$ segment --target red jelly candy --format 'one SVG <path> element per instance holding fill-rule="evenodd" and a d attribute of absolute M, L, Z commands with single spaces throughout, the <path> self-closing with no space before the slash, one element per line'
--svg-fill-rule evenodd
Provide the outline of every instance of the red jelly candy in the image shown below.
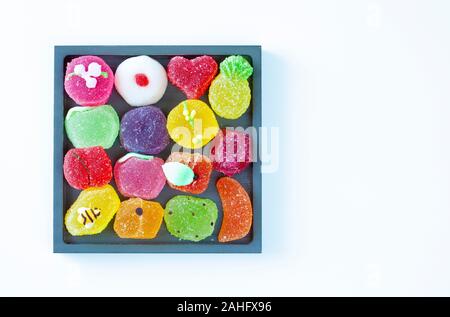
<path fill-rule="evenodd" d="M 190 193 L 195 194 L 200 194 L 204 192 L 208 187 L 209 182 L 212 170 L 212 164 L 209 158 L 205 156 L 198 153 L 190 154 L 192 153 L 174 152 L 167 158 L 166 162 L 178 162 L 184 164 L 188 166 L 193 170 L 194 174 L 194 180 L 191 184 L 183 186 L 177 186 L 173 184 L 168 181 L 169 186 L 173 188 L 181 191 Z"/>
<path fill-rule="evenodd" d="M 210 56 L 204 55 L 190 60 L 180 56 L 176 56 L 171 59 L 168 65 L 168 69 L 167 73 L 169 81 L 175 86 L 184 92 L 188 99 L 198 99 L 205 93 L 213 79 L 214 79 L 218 69 L 218 66 L 215 60 Z"/>
<path fill-rule="evenodd" d="M 219 242 L 227 242 L 240 239 L 246 236 L 249 232 L 251 228 L 253 216 L 253 211 L 251 201 L 248 194 L 239 182 L 229 177 L 222 177 L 217 182 L 216 186 L 222 203 L 223 211 L 223 218 L 221 228 L 218 237 Z"/>
<path fill-rule="evenodd" d="M 251 138 L 249 134 L 245 132 L 241 132 L 237 130 L 226 129 L 222 129 L 213 141 L 211 149 L 211 158 L 213 162 L 213 168 L 218 171 L 228 176 L 231 176 L 240 172 L 250 165 L 252 158 L 252 147 Z"/>
<path fill-rule="evenodd" d="M 100 187 L 109 183 L 112 177 L 112 166 L 111 161 L 103 148 L 99 146 L 94 147 L 84 148 L 75 148 L 68 151 L 65 156 L 64 159 L 63 169 L 65 178 L 71 187 L 82 190 L 91 187 Z"/>

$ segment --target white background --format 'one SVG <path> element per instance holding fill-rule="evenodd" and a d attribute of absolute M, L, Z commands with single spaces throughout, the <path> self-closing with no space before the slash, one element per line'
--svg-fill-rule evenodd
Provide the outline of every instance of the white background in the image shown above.
<path fill-rule="evenodd" d="M 327 1 L 189 1 L 181 0 L 159 1 L 16 1 L 0 4 L 1 49 L 0 53 L 1 125 L 0 291 L 0 295 L 174 295 L 450 295 L 450 3 L 446 1 L 355 0 Z M 144 255 L 52 254 L 53 46 L 58 44 L 261 44 L 263 48 L 263 125 L 280 127 L 280 166 L 276 173 L 264 175 L 263 209 L 263 253 L 259 255 L 201 254 L 150 254 Z"/>

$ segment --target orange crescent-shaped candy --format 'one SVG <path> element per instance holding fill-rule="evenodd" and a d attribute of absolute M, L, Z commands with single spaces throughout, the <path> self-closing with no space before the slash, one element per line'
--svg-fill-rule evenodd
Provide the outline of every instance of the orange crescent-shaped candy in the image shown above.
<path fill-rule="evenodd" d="M 218 237 L 218 242 L 227 242 L 237 240 L 243 238 L 249 233 L 252 224 L 253 212 L 251 201 L 248 194 L 239 182 L 229 177 L 222 177 L 217 182 L 216 186 L 222 203 L 223 211 L 223 218 L 221 228 Z"/>

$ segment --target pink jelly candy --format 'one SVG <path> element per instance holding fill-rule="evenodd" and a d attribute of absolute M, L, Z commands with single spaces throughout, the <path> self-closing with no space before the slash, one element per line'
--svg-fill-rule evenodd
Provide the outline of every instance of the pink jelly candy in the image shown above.
<path fill-rule="evenodd" d="M 69 150 L 64 157 L 63 171 L 66 179 L 70 186 L 81 190 L 90 187 L 100 187 L 109 183 L 112 178 L 112 167 L 111 162 L 107 154 L 103 148 L 99 146 L 94 147 L 84 148 L 77 148 Z"/>
<path fill-rule="evenodd" d="M 166 179 L 162 167 L 164 161 L 160 158 L 134 153 L 129 153 L 117 161 L 114 167 L 114 175 L 116 184 L 118 189 L 121 194 L 127 197 L 138 197 L 144 199 L 153 199 L 157 197 L 162 190 L 166 182 Z"/>
<path fill-rule="evenodd" d="M 114 83 L 114 75 L 110 67 L 106 64 L 104 60 L 96 56 L 82 56 L 72 59 L 67 65 L 64 84 L 64 86 L 67 93 L 77 104 L 84 106 L 96 106 L 106 104 L 111 94 Z"/>
<path fill-rule="evenodd" d="M 215 138 L 212 143 L 211 152 L 211 159 L 213 163 L 213 168 L 217 171 L 229 176 L 239 173 L 243 170 L 248 167 L 252 160 L 252 147 L 251 138 L 248 133 L 230 129 L 222 129 Z"/>
<path fill-rule="evenodd" d="M 188 99 L 198 99 L 205 93 L 216 74 L 218 69 L 218 66 L 215 60 L 210 56 L 203 55 L 190 60 L 180 56 L 176 56 L 171 59 L 167 67 L 168 69 L 168 77 L 170 82 L 175 86 L 184 92 Z"/>

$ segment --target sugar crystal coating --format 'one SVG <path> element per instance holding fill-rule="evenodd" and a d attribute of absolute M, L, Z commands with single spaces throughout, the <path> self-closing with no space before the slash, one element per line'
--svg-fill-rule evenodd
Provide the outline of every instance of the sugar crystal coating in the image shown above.
<path fill-rule="evenodd" d="M 163 96 L 167 87 L 167 75 L 163 66 L 157 61 L 147 56 L 142 55 L 126 59 L 118 66 L 115 75 L 115 86 L 118 92 L 130 106 L 144 106 L 157 103 Z"/>
<path fill-rule="evenodd" d="M 169 81 L 175 86 L 184 92 L 188 99 L 198 99 L 205 93 L 216 74 L 218 69 L 218 66 L 215 60 L 210 56 L 203 55 L 190 60 L 181 56 L 176 56 L 171 59 L 167 67 Z"/>
<path fill-rule="evenodd" d="M 100 187 L 109 183 L 112 177 L 112 168 L 111 161 L 102 147 L 98 146 L 96 147 L 74 149 L 70 149 L 66 154 L 64 158 L 63 170 L 65 178 L 69 185 L 77 189 L 85 189 L 89 187 Z"/>
<path fill-rule="evenodd" d="M 68 112 L 65 119 L 65 127 L 68 138 L 75 147 L 82 148 L 96 146 L 101 146 L 106 149 L 112 147 L 118 135 L 120 125 L 118 115 L 112 106 L 108 105 L 93 107 L 73 107 Z"/>
<path fill-rule="evenodd" d="M 97 234 L 103 231 L 114 216 L 120 206 L 120 199 L 111 185 L 106 185 L 102 187 L 94 187 L 83 190 L 67 212 L 65 216 L 65 224 L 67 229 L 72 236 L 77 236 Z"/>
<path fill-rule="evenodd" d="M 178 144 L 186 148 L 195 149 L 201 148 L 214 138 L 219 130 L 219 126 L 213 112 L 207 104 L 200 100 L 191 99 L 183 101 L 171 110 L 167 119 L 167 129 L 171 138 Z"/>
<path fill-rule="evenodd" d="M 114 84 L 114 75 L 110 67 L 106 64 L 104 60 L 97 56 L 81 56 L 71 60 L 67 65 L 64 84 L 65 90 L 71 99 L 73 99 L 78 105 L 85 106 L 94 106 L 103 105 L 107 103 L 112 91 Z"/>
<path fill-rule="evenodd" d="M 251 201 L 249 195 L 239 183 L 239 182 L 229 177 L 223 177 L 218 180 L 216 184 L 223 208 L 223 218 L 222 223 L 218 237 L 219 242 L 227 242 L 241 239 L 247 235 L 251 228 L 253 216 L 253 211 Z"/>
<path fill-rule="evenodd" d="M 193 194 L 200 194 L 204 192 L 208 187 L 212 170 L 212 164 L 209 158 L 205 156 L 198 153 L 173 152 L 167 159 L 166 162 L 179 162 L 187 165 L 191 168 L 194 173 L 194 178 L 193 182 L 188 185 L 182 186 L 177 186 L 173 184 L 168 180 L 169 186 L 177 190 Z"/>
<path fill-rule="evenodd" d="M 141 107 L 128 111 L 122 118 L 120 129 L 120 139 L 122 144 L 127 151 L 148 154 L 159 154 L 169 143 L 169 138 L 166 127 L 167 122 L 164 114 L 159 108 L 152 106 L 148 106 L 146 107 Z"/>
<path fill-rule="evenodd" d="M 115 218 L 114 230 L 120 238 L 141 239 L 153 239 L 157 234 L 161 226 L 164 214 L 164 208 L 157 202 L 143 200 L 139 198 L 131 198 L 122 202 Z"/>
<path fill-rule="evenodd" d="M 180 239 L 197 242 L 208 237 L 213 233 L 215 224 L 218 216 L 218 210 L 216 205 L 211 199 L 205 199 L 189 196 L 183 196 L 175 196 L 167 202 L 165 210 L 164 218 L 168 231 L 174 236 Z"/>
<path fill-rule="evenodd" d="M 213 168 L 218 171 L 228 176 L 231 176 L 241 172 L 250 165 L 252 158 L 252 144 L 250 134 L 246 132 L 237 130 L 223 128 L 212 142 L 211 151 L 211 159 L 213 162 Z"/>
<path fill-rule="evenodd" d="M 152 199 L 157 197 L 162 190 L 166 182 L 166 179 L 162 169 L 164 162 L 162 159 L 155 157 L 141 155 L 133 153 L 129 153 L 117 161 L 114 167 L 114 175 L 116 184 L 118 189 L 121 194 L 127 197 L 137 197 L 145 199 Z"/>
<path fill-rule="evenodd" d="M 251 91 L 247 79 L 253 73 L 253 69 L 249 62 L 242 56 L 230 56 L 220 63 L 220 74 L 215 78 L 211 84 L 209 92 L 209 101 L 214 112 L 221 117 L 228 119 L 236 119 L 242 116 L 249 107 L 251 98 Z"/>

